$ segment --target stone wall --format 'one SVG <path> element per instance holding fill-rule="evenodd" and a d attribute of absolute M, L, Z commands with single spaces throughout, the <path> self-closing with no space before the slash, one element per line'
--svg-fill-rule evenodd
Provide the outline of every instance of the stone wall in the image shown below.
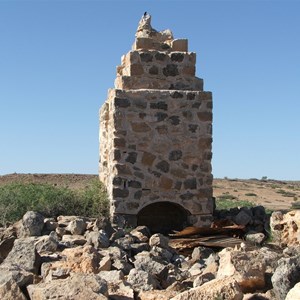
<path fill-rule="evenodd" d="M 188 223 L 201 225 L 209 223 L 213 208 L 212 199 L 211 151 L 212 137 L 212 93 L 203 91 L 203 80 L 195 77 L 195 67 L 196 57 L 195 53 L 187 52 L 187 40 L 174 40 L 170 31 L 158 32 L 142 23 L 150 16 L 142 17 L 136 36 L 136 40 L 132 51 L 122 57 L 122 63 L 117 69 L 117 76 L 114 89 L 109 90 L 108 97 L 100 112 L 100 180 L 104 182 L 108 190 L 111 203 L 111 215 L 124 215 L 133 225 L 140 211 L 147 206 L 159 202 L 167 202 L 176 204 L 184 209 L 188 215 Z"/>

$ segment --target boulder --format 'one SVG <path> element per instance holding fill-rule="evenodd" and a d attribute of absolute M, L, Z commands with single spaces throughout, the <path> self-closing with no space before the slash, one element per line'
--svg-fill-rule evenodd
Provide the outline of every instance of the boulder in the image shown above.
<path fill-rule="evenodd" d="M 127 282 L 130 284 L 135 291 L 147 291 L 155 289 L 159 287 L 159 284 L 155 277 L 149 273 L 142 270 L 132 269 L 129 273 L 127 278 Z"/>
<path fill-rule="evenodd" d="M 241 210 L 235 217 L 234 219 L 235 223 L 239 225 L 243 225 L 245 226 L 251 223 L 252 222 L 252 218 L 250 212 L 250 210 Z"/>
<path fill-rule="evenodd" d="M 260 233 L 250 233 L 246 234 L 245 238 L 246 240 L 247 241 L 255 245 L 261 245 L 266 238 L 266 237 L 263 233 L 259 232 Z"/>
<path fill-rule="evenodd" d="M 131 252 L 133 256 L 134 256 L 139 253 L 145 251 L 150 251 L 150 247 L 148 243 L 133 243 L 135 244 L 131 244 Z"/>
<path fill-rule="evenodd" d="M 1 241 L 0 242 L 0 263 L 4 260 L 12 249 L 14 244 L 16 237 L 12 236 L 6 238 Z"/>
<path fill-rule="evenodd" d="M 26 300 L 26 298 L 19 287 L 13 279 L 12 278 L 4 282 L 0 282 L 0 299 L 3 300 Z"/>
<path fill-rule="evenodd" d="M 264 262 L 260 258 L 257 251 L 242 252 L 240 251 L 230 249 L 232 248 L 227 248 L 219 252 L 220 261 L 219 262 L 219 267 L 217 275 L 217 278 L 222 278 L 226 277 L 231 276 L 237 281 L 243 292 L 252 292 L 262 288 L 265 286 L 265 274 L 266 266 Z"/>
<path fill-rule="evenodd" d="M 66 232 L 67 231 L 74 235 L 83 235 L 85 231 L 86 227 L 86 225 L 85 221 L 81 218 L 77 218 L 71 221 L 70 221 L 66 228 Z"/>
<path fill-rule="evenodd" d="M 290 290 L 286 296 L 285 300 L 293 300 L 300 299 L 300 282 L 298 283 Z"/>
<path fill-rule="evenodd" d="M 112 265 L 112 269 L 117 270 L 121 270 L 124 275 L 128 275 L 130 271 L 133 267 L 132 264 L 128 263 L 126 260 L 122 259 L 115 259 Z"/>
<path fill-rule="evenodd" d="M 204 273 L 206 274 L 202 274 L 198 276 L 194 279 L 193 286 L 194 288 L 203 285 L 203 284 L 212 280 L 215 279 L 215 275 L 211 273 Z"/>
<path fill-rule="evenodd" d="M 135 262 L 134 260 L 134 265 L 137 270 L 141 270 L 146 272 L 152 275 L 157 277 L 160 280 L 164 280 L 167 278 L 168 274 L 168 268 L 163 264 L 161 260 L 160 260 L 156 257 L 152 257 L 144 255 L 138 255 L 137 254 Z"/>
<path fill-rule="evenodd" d="M 137 300 L 168 300 L 177 295 L 177 292 L 168 290 L 153 290 L 149 291 L 141 291 L 138 295 Z"/>
<path fill-rule="evenodd" d="M 122 271 L 116 270 L 112 270 L 114 271 L 102 271 L 97 274 L 108 283 L 113 283 L 117 281 L 123 281 L 124 279 L 124 273 L 123 275 Z"/>
<path fill-rule="evenodd" d="M 22 289 L 26 287 L 28 285 L 34 283 L 36 276 L 32 273 L 25 270 L 17 266 L 8 266 L 6 267 L 1 265 L 0 268 L 0 284 L 3 284 L 12 280 L 13 281 Z"/>
<path fill-rule="evenodd" d="M 99 267 L 99 271 L 110 271 L 111 269 L 112 262 L 111 259 L 109 255 L 106 256 L 105 256 L 100 260 Z"/>
<path fill-rule="evenodd" d="M 276 296 L 278 300 L 284 300 L 286 296 L 290 289 L 294 287 L 296 283 L 300 282 L 300 256 L 295 256 L 288 258 L 281 258 L 278 263 L 278 266 L 275 271 L 271 279 L 273 285 L 273 289 Z"/>
<path fill-rule="evenodd" d="M 36 238 L 32 237 L 26 238 L 15 239 L 14 245 L 12 249 L 2 264 L 2 266 L 6 266 L 10 267 L 15 265 L 29 272 L 36 274 L 38 274 L 39 269 L 41 264 L 41 258 L 37 251 L 35 246 Z"/>
<path fill-rule="evenodd" d="M 110 282 L 108 286 L 109 299 L 112 300 L 135 300 L 134 293 L 133 289 L 132 289 L 128 283 L 121 281 L 117 281 L 115 282 Z"/>
<path fill-rule="evenodd" d="M 206 259 L 212 254 L 214 254 L 214 252 L 211 248 L 203 247 L 196 247 L 193 249 L 191 261 L 193 263 L 199 261 L 201 259 Z"/>
<path fill-rule="evenodd" d="M 173 257 L 173 253 L 167 249 L 166 248 L 162 248 L 157 246 L 153 246 L 150 252 L 150 254 L 154 256 L 154 257 L 158 257 L 162 259 L 165 262 L 169 263 L 171 262 Z"/>
<path fill-rule="evenodd" d="M 80 235 L 70 235 L 66 234 L 62 236 L 62 238 L 61 242 L 67 245 L 67 244 L 71 246 L 78 245 L 82 245 L 86 244 L 86 240 L 84 236 Z"/>
<path fill-rule="evenodd" d="M 44 266 L 43 264 L 43 271 L 44 277 L 48 277 L 48 279 L 53 278 L 58 278 L 65 277 L 73 273 L 97 273 L 99 265 L 100 259 L 100 254 L 96 250 L 96 249 L 91 246 L 82 246 L 80 247 L 72 248 L 63 250 L 61 253 L 63 260 L 56 261 L 54 262 L 48 263 Z"/>
<path fill-rule="evenodd" d="M 52 231 L 48 236 L 46 235 L 41 237 L 36 243 L 36 248 L 38 252 L 38 253 L 47 252 L 54 252 L 57 250 L 59 243 L 58 237 L 55 231 Z"/>
<path fill-rule="evenodd" d="M 133 237 L 129 235 L 125 235 L 125 236 L 114 241 L 114 245 L 115 245 L 120 248 L 124 250 L 131 250 L 131 244 L 133 244 L 135 242 Z"/>
<path fill-rule="evenodd" d="M 108 293 L 108 289 L 107 284 L 100 276 L 92 274 L 72 274 L 71 276 L 65 279 L 59 279 L 47 282 L 42 282 L 38 284 L 34 285 L 29 285 L 27 288 L 29 296 L 31 300 L 58 299 L 69 299 L 80 300 L 84 299 L 99 300 L 107 300 Z"/>
<path fill-rule="evenodd" d="M 170 300 L 214 300 L 218 299 L 227 300 L 243 300 L 243 294 L 237 282 L 231 277 L 224 277 L 226 278 L 215 279 L 208 282 L 199 287 L 193 288 L 189 290 L 179 294 Z"/>
<path fill-rule="evenodd" d="M 24 230 L 25 236 L 40 236 L 42 232 L 44 225 L 44 218 L 40 213 L 31 211 L 27 211 L 29 212 L 26 212 L 22 219 L 22 222 Z"/>
<path fill-rule="evenodd" d="M 300 245 L 300 210 L 294 210 L 284 214 L 280 212 L 273 212 L 271 216 L 270 223 L 271 230 L 274 241 L 284 246 L 293 246 Z"/>
<path fill-rule="evenodd" d="M 108 248 L 110 244 L 110 242 L 107 235 L 104 230 L 101 230 L 97 231 L 87 232 L 85 236 L 87 241 L 87 244 L 92 245 L 96 248 Z"/>
<path fill-rule="evenodd" d="M 143 243 L 148 242 L 151 235 L 149 230 L 147 226 L 138 226 L 130 232 L 131 236 L 134 236 L 136 238 L 137 242 L 139 242 Z"/>
<path fill-rule="evenodd" d="M 54 218 L 45 218 L 44 221 L 44 226 L 43 233 L 46 234 L 56 230 L 57 226 L 58 228 L 58 223 L 56 222 Z"/>
<path fill-rule="evenodd" d="M 169 247 L 168 242 L 169 244 L 169 239 L 165 236 L 161 234 L 157 233 L 159 234 L 155 234 L 150 237 L 149 242 L 150 247 L 159 246 L 157 247 L 168 249 Z"/>

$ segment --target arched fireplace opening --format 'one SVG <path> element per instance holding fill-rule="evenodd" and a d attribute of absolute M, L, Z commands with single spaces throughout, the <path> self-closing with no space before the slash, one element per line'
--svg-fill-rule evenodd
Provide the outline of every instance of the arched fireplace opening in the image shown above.
<path fill-rule="evenodd" d="M 176 231 L 181 230 L 187 226 L 189 212 L 179 205 L 174 203 L 168 202 L 158 202 L 153 204 L 148 205 L 142 209 L 140 211 L 137 216 L 137 225 L 144 225 L 148 227 L 152 233 L 162 233 L 166 234 L 176 230 Z"/>

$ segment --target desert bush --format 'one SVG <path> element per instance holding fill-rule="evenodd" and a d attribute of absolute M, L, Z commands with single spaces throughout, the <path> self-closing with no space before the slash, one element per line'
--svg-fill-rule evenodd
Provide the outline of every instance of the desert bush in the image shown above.
<path fill-rule="evenodd" d="M 293 203 L 292 204 L 292 209 L 300 209 L 300 202 L 295 202 Z"/>
<path fill-rule="evenodd" d="M 96 180 L 87 185 L 85 189 L 76 191 L 65 187 L 57 187 L 49 184 L 23 183 L 18 183 L 8 184 L 0 187 L 0 222 L 3 224 L 21 219 L 25 212 L 31 210 L 39 212 L 46 217 L 55 217 L 59 215 L 78 215 L 90 217 L 98 217 L 102 215 L 108 215 L 108 202 L 105 190 L 101 183 Z"/>
<path fill-rule="evenodd" d="M 281 189 L 277 191 L 275 191 L 285 197 L 292 197 L 296 196 L 296 194 L 292 192 L 286 191 L 282 189 Z"/>
<path fill-rule="evenodd" d="M 216 209 L 219 210 L 225 209 L 226 210 L 237 207 L 251 207 L 255 206 L 255 204 L 249 201 L 243 200 L 223 198 L 217 197 L 216 200 Z"/>
<path fill-rule="evenodd" d="M 258 195 L 254 193 L 246 193 L 245 196 L 257 197 L 256 196 Z"/>

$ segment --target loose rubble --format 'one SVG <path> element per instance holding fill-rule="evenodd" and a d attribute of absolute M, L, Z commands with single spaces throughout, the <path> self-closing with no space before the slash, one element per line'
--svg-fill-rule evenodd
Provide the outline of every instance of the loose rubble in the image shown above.
<path fill-rule="evenodd" d="M 141 226 L 130 229 L 102 220 L 77 216 L 60 216 L 55 219 L 45 218 L 36 212 L 27 212 L 23 219 L 6 228 L 0 228 L 0 252 L 1 256 L 0 273 L 0 299 L 29 299 L 33 300 L 52 299 L 128 299 L 136 300 L 163 299 L 183 300 L 200 299 L 260 299 L 293 300 L 300 299 L 299 291 L 300 277 L 300 247 L 294 238 L 283 243 L 281 238 L 277 243 L 261 245 L 262 241 L 258 242 L 261 232 L 254 232 L 253 228 L 245 234 L 246 246 L 232 248 L 228 247 L 223 249 L 195 246 L 189 254 L 183 255 L 173 248 L 168 237 L 158 233 L 152 235 L 147 227 Z M 272 234 L 280 229 L 288 232 L 294 223 L 289 218 L 297 216 L 298 211 L 285 214 L 274 213 L 271 219 Z M 282 226 L 277 226 L 279 217 Z M 249 235 L 259 237 L 249 239 Z M 39 223 L 43 220 L 43 226 Z"/>

